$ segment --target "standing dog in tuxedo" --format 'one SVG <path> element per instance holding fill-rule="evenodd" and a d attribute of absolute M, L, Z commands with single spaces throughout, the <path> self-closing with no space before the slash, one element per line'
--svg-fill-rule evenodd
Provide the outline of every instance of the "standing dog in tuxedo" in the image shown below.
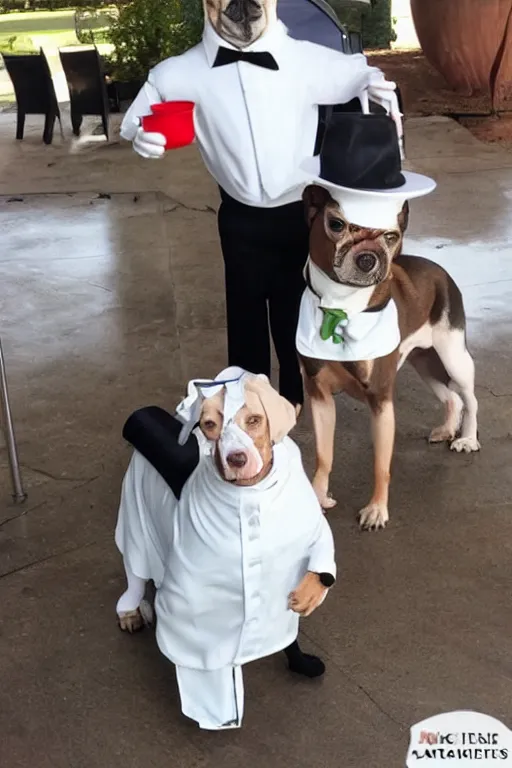
<path fill-rule="evenodd" d="M 402 173 L 394 129 L 386 116 L 341 115 L 330 128 L 320 156 L 303 164 L 313 183 L 305 189 L 303 197 L 310 229 L 310 255 L 306 270 L 307 287 L 302 300 L 297 338 L 297 346 L 307 390 L 311 399 L 317 453 L 314 486 L 324 510 L 336 504 L 329 494 L 329 477 L 332 469 L 335 422 L 334 393 L 343 391 L 368 404 L 372 414 L 375 484 L 370 503 L 360 511 L 360 527 L 373 530 L 384 527 L 389 519 L 388 500 L 395 427 L 393 396 L 396 373 L 407 359 L 411 363 L 445 406 L 445 422 L 430 433 L 430 442 L 447 441 L 455 452 L 479 451 L 477 432 L 477 402 L 474 391 L 474 364 L 466 345 L 466 325 L 462 296 L 456 284 L 443 268 L 424 258 L 402 255 L 402 241 L 408 219 L 408 199 L 429 193 L 435 186 L 433 181 L 417 174 Z M 339 133 L 352 134 L 353 158 L 346 157 Z M 357 160 L 357 143 L 364 161 Z M 367 158 L 374 157 L 369 172 Z M 350 173 L 358 182 L 351 185 Z"/>

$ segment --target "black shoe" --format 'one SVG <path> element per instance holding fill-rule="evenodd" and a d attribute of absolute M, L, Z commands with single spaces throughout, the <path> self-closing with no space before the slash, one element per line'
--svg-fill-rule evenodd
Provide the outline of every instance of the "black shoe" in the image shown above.
<path fill-rule="evenodd" d="M 303 653 L 297 641 L 296 640 L 293 644 L 284 650 L 288 660 L 289 668 L 292 672 L 311 678 L 320 677 L 325 673 L 325 664 L 319 657 L 312 655 Z"/>
<path fill-rule="evenodd" d="M 289 662 L 289 669 L 293 672 L 300 674 L 309 678 L 314 678 L 322 676 L 325 672 L 326 668 L 324 662 L 319 657 L 308 654 L 302 654 L 302 659 L 299 661 Z"/>

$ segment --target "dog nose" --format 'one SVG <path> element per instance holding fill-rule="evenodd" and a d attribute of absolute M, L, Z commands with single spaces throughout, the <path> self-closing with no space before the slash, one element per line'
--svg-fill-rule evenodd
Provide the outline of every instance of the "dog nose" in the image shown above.
<path fill-rule="evenodd" d="M 234 23 L 239 24 L 245 21 L 256 21 L 262 16 L 262 9 L 258 0 L 231 0 L 224 12 L 227 18 Z"/>
<path fill-rule="evenodd" d="M 361 253 L 356 259 L 356 265 L 361 271 L 365 273 L 369 273 L 375 267 L 377 262 L 377 258 L 374 254 L 370 253 Z"/>
<path fill-rule="evenodd" d="M 243 452 L 235 452 L 227 455 L 227 462 L 231 467 L 239 469 L 244 467 L 247 463 L 247 455 Z"/>

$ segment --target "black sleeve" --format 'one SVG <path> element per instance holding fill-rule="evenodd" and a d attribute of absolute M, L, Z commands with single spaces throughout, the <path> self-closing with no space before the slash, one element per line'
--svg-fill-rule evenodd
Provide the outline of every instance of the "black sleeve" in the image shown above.
<path fill-rule="evenodd" d="M 140 453 L 146 458 L 168 484 L 176 497 L 179 499 L 184 485 L 199 463 L 199 446 L 196 437 L 192 434 L 183 446 L 179 445 L 178 440 L 182 425 L 174 416 L 157 406 L 150 406 L 135 411 L 126 422 L 123 429 L 123 437 Z"/>

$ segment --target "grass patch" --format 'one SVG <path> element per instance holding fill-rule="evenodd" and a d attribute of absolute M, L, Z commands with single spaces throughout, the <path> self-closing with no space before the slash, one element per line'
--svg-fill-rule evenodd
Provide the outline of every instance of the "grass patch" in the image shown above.
<path fill-rule="evenodd" d="M 6 14 L 0 15 L 0 34 L 22 35 L 62 31 L 68 31 L 74 29 L 74 11 L 48 13 L 46 12 L 21 14 Z"/>
<path fill-rule="evenodd" d="M 77 44 L 74 21 L 74 11 L 58 11 L 52 12 L 14 13 L 0 15 L 0 51 L 15 53 L 28 53 L 37 51 L 42 46 L 59 47 Z"/>
<path fill-rule="evenodd" d="M 75 45 L 79 43 L 75 30 L 75 11 L 69 10 L 52 12 L 44 11 L 36 12 L 0 14 L 0 52 L 21 53 L 37 52 L 41 46 L 55 48 Z M 99 15 L 98 19 L 92 19 L 87 25 L 92 31 L 99 32 L 104 30 L 106 18 Z M 99 41 L 102 35 L 98 34 Z"/>
<path fill-rule="evenodd" d="M 37 52 L 42 46 L 56 48 L 79 44 L 74 29 L 66 31 L 58 30 L 35 31 L 32 35 L 28 34 L 18 35 L 3 34 L 3 31 L 0 26 L 0 52 L 21 53 Z"/>

